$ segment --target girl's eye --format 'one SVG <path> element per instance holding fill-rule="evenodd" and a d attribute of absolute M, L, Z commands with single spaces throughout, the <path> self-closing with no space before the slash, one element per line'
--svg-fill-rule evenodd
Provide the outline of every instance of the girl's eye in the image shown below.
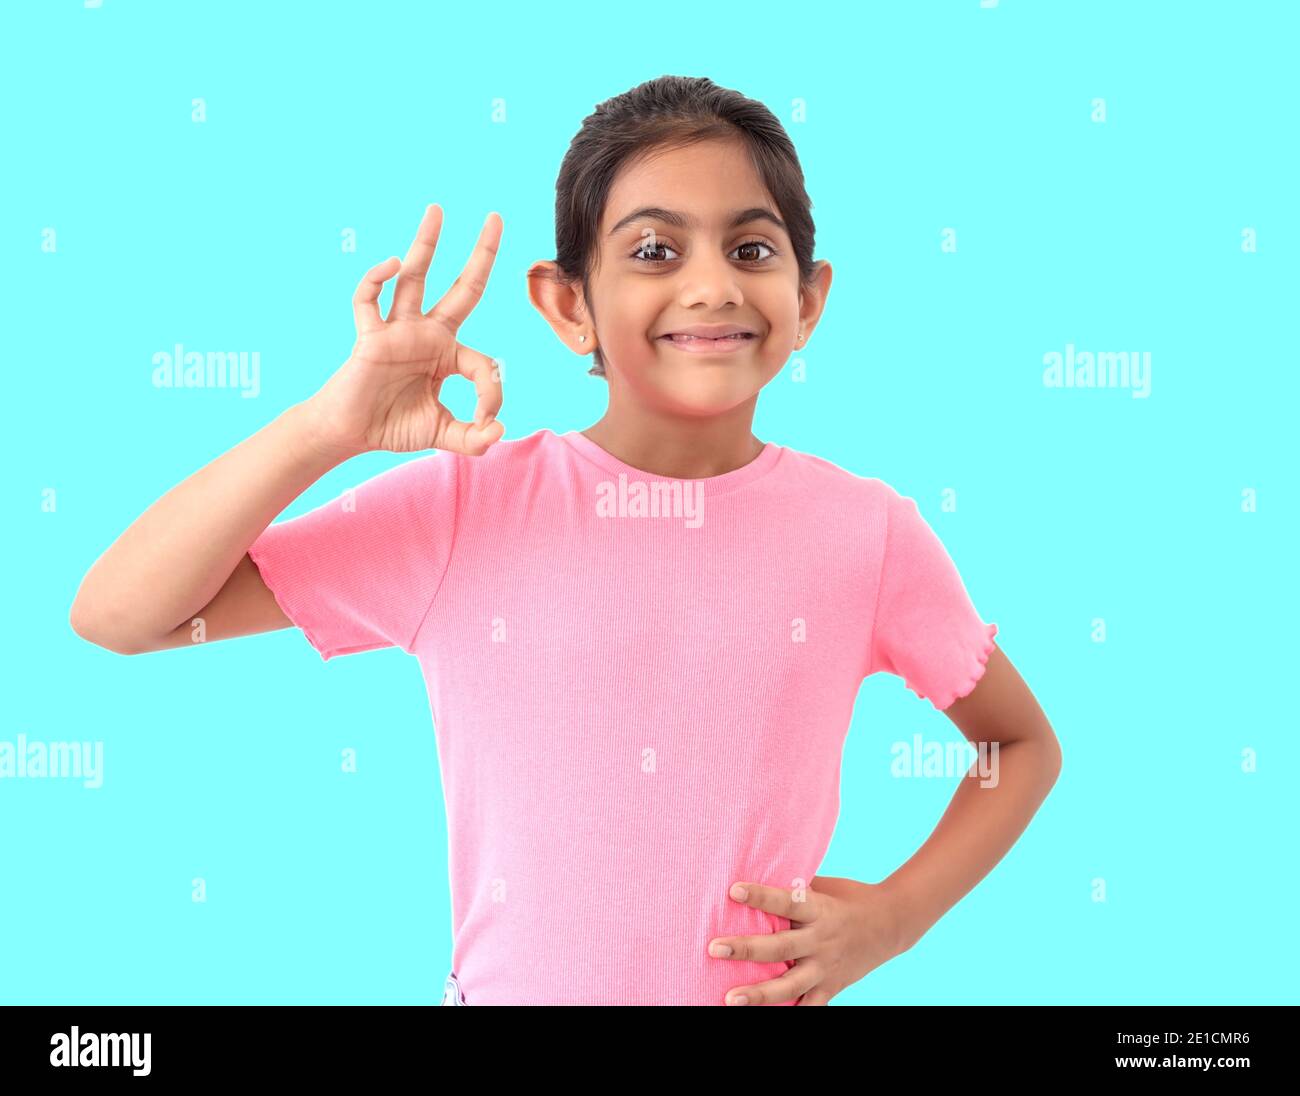
<path fill-rule="evenodd" d="M 646 252 L 675 251 L 670 245 L 659 240 L 652 241 L 648 239 L 640 244 L 630 257 L 639 262 L 649 265 L 660 265 L 667 259 L 650 259 L 643 257 Z M 761 240 L 751 240 L 738 245 L 734 251 L 757 248 L 765 248 L 772 254 L 753 258 L 742 258 L 741 261 L 753 265 L 764 262 L 777 254 L 775 248 Z"/>
<path fill-rule="evenodd" d="M 749 262 L 761 262 L 768 258 L 775 256 L 776 252 L 771 246 L 760 240 L 752 240 L 738 245 L 737 250 L 752 248 L 765 248 L 772 254 L 768 256 L 760 256 L 754 259 L 742 260 Z"/>
<path fill-rule="evenodd" d="M 643 253 L 647 251 L 655 252 L 674 250 L 666 244 L 657 240 L 644 240 L 637 248 L 630 257 L 644 263 L 654 264 L 663 260 L 653 260 L 644 258 Z"/>

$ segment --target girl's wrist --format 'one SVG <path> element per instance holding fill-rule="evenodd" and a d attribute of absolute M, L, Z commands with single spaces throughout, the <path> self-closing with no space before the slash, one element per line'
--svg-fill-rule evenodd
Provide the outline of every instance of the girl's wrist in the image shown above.
<path fill-rule="evenodd" d="M 885 897 L 892 916 L 892 934 L 894 941 L 894 954 L 899 955 L 911 949 L 930 927 L 925 921 L 904 878 L 896 874 L 878 883 L 881 894 Z"/>
<path fill-rule="evenodd" d="M 325 416 L 314 396 L 290 407 L 283 416 L 290 428 L 297 450 L 313 453 L 325 466 L 321 471 L 327 471 L 364 452 L 364 448 L 346 444 L 332 435 L 329 431 Z"/>

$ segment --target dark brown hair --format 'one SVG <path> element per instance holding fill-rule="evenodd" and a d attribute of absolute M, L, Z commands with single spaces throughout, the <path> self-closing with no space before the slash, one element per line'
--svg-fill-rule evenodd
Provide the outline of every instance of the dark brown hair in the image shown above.
<path fill-rule="evenodd" d="M 712 139 L 742 138 L 756 170 L 777 205 L 791 241 L 803 285 L 809 285 L 818 265 L 813 259 L 815 228 L 803 174 L 794 146 L 779 120 L 765 105 L 702 77 L 660 76 L 598 104 L 573 139 L 561 164 L 556 187 L 556 262 L 561 279 L 567 283 L 580 279 L 590 311 L 589 279 L 599 255 L 599 225 L 609 193 L 618 171 L 630 160 L 658 151 Z M 603 357 L 597 347 L 590 375 L 605 376 Z"/>

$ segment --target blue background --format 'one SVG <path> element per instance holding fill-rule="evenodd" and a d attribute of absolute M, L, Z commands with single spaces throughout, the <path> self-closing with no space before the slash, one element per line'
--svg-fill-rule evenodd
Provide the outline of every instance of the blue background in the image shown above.
<path fill-rule="evenodd" d="M 426 307 L 452 282 L 490 209 L 504 216 L 504 240 L 487 293 L 461 340 L 504 361 L 506 437 L 587 427 L 602 415 L 606 392 L 526 301 L 524 270 L 554 253 L 554 178 L 567 144 L 595 103 L 660 74 L 704 75 L 766 103 L 788 125 L 815 201 L 817 254 L 835 267 L 831 297 L 796 384 L 789 365 L 761 395 L 755 434 L 885 480 L 918 501 L 1063 741 L 1062 779 L 1011 853 L 911 950 L 844 992 L 834 1003 L 1295 1003 L 1296 715 L 1295 452 L 1297 278 L 1295 10 L 1292 4 L 931 3 L 834 6 L 658 4 L 654 13 L 583 3 L 543 9 L 442 5 L 64 3 L 10 9 L 0 71 L 7 170 L 0 219 L 7 343 L 3 487 L 11 538 L 3 740 L 103 741 L 105 786 L 55 779 L 0 780 L 0 1001 L 37 1003 L 438 1002 L 451 948 L 445 822 L 432 723 L 418 663 L 394 648 L 323 663 L 296 629 L 129 658 L 79 640 L 66 616 L 83 574 L 113 539 L 162 493 L 315 391 L 346 358 L 354 337 L 350 297 L 364 269 L 406 248 L 428 201 L 447 213 Z M 961 740 L 953 726 L 891 676 L 863 684 L 844 756 L 842 816 L 822 872 L 876 882 L 896 869 L 932 831 L 958 781 L 891 777 L 892 742 Z M 260 351 L 260 391 L 154 388 L 152 356 L 175 345 Z M 1043 355 L 1066 347 L 1151 352 L 1151 394 L 1044 387 Z M 335 469 L 285 511 L 295 515 L 407 457 L 377 452 Z M 468 384 L 445 390 L 458 415 L 473 408 Z M 358 750 L 358 773 L 339 771 L 343 749 Z M 206 99 L 207 121 L 191 121 L 192 98 Z"/>

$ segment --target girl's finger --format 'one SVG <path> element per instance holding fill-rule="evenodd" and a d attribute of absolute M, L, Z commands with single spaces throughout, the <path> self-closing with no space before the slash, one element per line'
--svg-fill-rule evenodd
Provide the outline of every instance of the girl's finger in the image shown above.
<path fill-rule="evenodd" d="M 399 259 L 392 257 L 366 271 L 353 297 L 355 323 L 358 335 L 384 326 L 378 303 L 384 284 L 398 269 Z"/>
<path fill-rule="evenodd" d="M 447 423 L 442 436 L 436 443 L 438 448 L 475 456 L 480 455 L 502 436 L 505 430 L 504 424 L 495 419 L 482 426 L 453 419 Z"/>
<path fill-rule="evenodd" d="M 503 402 L 503 391 L 500 362 L 462 344 L 457 344 L 456 368 L 458 373 L 473 383 L 477 397 L 474 419 L 475 425 L 483 425 L 493 419 L 500 410 Z"/>
<path fill-rule="evenodd" d="M 726 1000 L 729 1005 L 734 997 L 745 996 L 747 1005 L 755 1005 L 797 1000 L 806 993 L 811 992 L 821 979 L 810 966 L 794 966 L 780 977 L 759 983 L 733 987 L 726 993 Z"/>
<path fill-rule="evenodd" d="M 831 995 L 817 987 L 815 987 L 802 995 L 796 1003 L 800 1006 L 824 1006 L 828 1005 L 831 999 Z"/>
<path fill-rule="evenodd" d="M 809 929 L 791 929 L 755 936 L 731 937 L 718 937 L 718 942 L 731 946 L 732 952 L 727 956 L 713 956 L 731 961 L 739 960 L 755 962 L 786 962 L 789 966 L 797 959 L 813 954 L 815 942 Z M 713 953 L 712 945 L 709 950 L 711 957 Z"/>
<path fill-rule="evenodd" d="M 427 206 L 413 241 L 402 263 L 396 286 L 390 317 L 409 317 L 422 315 L 426 275 L 435 252 L 442 224 L 442 209 L 436 203 Z"/>
<path fill-rule="evenodd" d="M 439 321 L 454 335 L 470 312 L 481 299 L 499 247 L 504 222 L 498 213 L 489 213 L 474 249 L 462 272 L 447 292 L 426 315 Z"/>

